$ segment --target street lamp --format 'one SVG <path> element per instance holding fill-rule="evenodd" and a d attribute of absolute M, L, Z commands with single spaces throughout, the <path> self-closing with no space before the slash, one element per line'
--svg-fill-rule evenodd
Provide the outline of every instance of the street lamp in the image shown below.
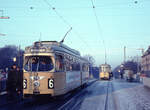
<path fill-rule="evenodd" d="M 15 58 L 14 56 L 13 61 L 16 62 L 16 57 Z"/>

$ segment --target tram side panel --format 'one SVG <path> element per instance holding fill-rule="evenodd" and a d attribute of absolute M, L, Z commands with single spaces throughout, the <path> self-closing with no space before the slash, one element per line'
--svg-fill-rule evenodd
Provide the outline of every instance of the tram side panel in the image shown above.
<path fill-rule="evenodd" d="M 81 72 L 79 71 L 67 71 L 66 74 L 66 87 L 67 91 L 73 90 L 74 89 L 80 86 L 81 84 Z"/>
<path fill-rule="evenodd" d="M 54 96 L 57 95 L 65 94 L 67 92 L 66 87 L 66 73 L 64 72 L 58 72 L 54 74 Z M 51 83 L 50 81 L 49 84 Z"/>

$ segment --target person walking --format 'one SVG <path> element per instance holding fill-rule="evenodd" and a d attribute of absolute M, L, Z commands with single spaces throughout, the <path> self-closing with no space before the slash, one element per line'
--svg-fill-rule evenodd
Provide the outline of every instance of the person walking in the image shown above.
<path fill-rule="evenodd" d="M 8 73 L 7 85 L 8 99 L 9 100 L 13 100 L 15 98 L 16 92 L 17 78 L 17 70 L 16 70 L 17 68 L 16 64 L 13 64 L 10 71 Z"/>
<path fill-rule="evenodd" d="M 19 68 L 21 67 L 17 67 L 16 69 L 17 71 L 17 75 L 16 73 L 17 77 L 17 82 L 16 87 L 17 93 L 19 96 L 22 92 L 23 88 L 23 71 Z"/>

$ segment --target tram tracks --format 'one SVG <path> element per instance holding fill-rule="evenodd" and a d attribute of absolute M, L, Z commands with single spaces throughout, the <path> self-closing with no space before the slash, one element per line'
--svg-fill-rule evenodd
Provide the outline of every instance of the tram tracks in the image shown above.
<path fill-rule="evenodd" d="M 114 88 L 113 83 L 112 81 L 108 81 L 107 86 L 106 92 L 105 103 L 104 110 L 119 110 L 117 109 L 116 96 L 113 92 L 114 92 Z"/>
<path fill-rule="evenodd" d="M 73 97 L 65 103 L 60 107 L 59 106 L 58 110 L 76 110 L 80 109 L 80 106 L 84 98 L 87 97 L 85 89 L 83 90 L 78 94 Z M 105 96 L 104 101 L 105 99 L 104 103 L 103 110 L 109 110 L 109 97 L 111 100 L 110 95 L 111 95 L 110 92 L 111 94 L 113 90 L 112 87 L 112 82 L 110 81 L 108 81 L 106 85 L 108 85 L 104 87 L 106 87 L 105 92 L 106 93 Z M 89 84 L 88 88 L 90 86 Z"/>
<path fill-rule="evenodd" d="M 106 92 L 106 96 L 105 101 L 104 110 L 108 110 L 108 103 L 109 93 L 110 83 L 112 82 L 108 81 L 107 84 Z"/>
<path fill-rule="evenodd" d="M 56 100 L 56 104 L 52 105 L 45 104 L 44 103 L 45 107 L 42 107 L 42 110 L 47 110 L 51 109 L 56 110 L 76 110 L 80 109 L 80 107 L 84 99 L 84 98 L 88 96 L 86 93 L 87 92 L 86 89 L 87 88 L 91 86 L 95 81 L 91 83 L 83 89 L 81 90 L 74 91 L 70 97 L 71 98 L 69 98 L 65 101 L 63 102 L 65 103 L 57 103 L 57 102 Z M 107 83 L 105 87 L 105 91 L 104 104 L 102 110 L 109 110 L 110 108 L 110 104 L 109 106 L 110 102 L 108 101 L 112 100 L 112 94 L 111 94 L 113 91 L 113 85 L 111 81 L 107 81 Z M 37 103 L 37 107 L 35 104 L 32 109 L 33 110 L 39 110 L 38 107 L 40 107 L 41 108 Z M 116 110 L 114 109 L 112 108 L 112 110 Z"/>
<path fill-rule="evenodd" d="M 70 100 L 67 101 L 66 103 L 65 103 L 56 110 L 76 110 L 77 107 L 81 104 L 83 98 L 86 97 L 83 94 L 85 94 L 86 92 L 85 90 L 88 87 L 91 86 L 93 83 L 95 83 L 97 80 L 94 81 L 89 83 L 88 86 L 85 87 L 84 89 L 83 89 L 79 93 L 72 97 Z M 77 101 L 78 98 L 80 98 L 80 100 Z M 69 104 L 70 106 L 68 106 Z M 70 108 L 71 106 L 72 108 Z M 73 103 L 73 102 L 75 102 Z M 77 101 L 77 102 L 76 101 Z"/>

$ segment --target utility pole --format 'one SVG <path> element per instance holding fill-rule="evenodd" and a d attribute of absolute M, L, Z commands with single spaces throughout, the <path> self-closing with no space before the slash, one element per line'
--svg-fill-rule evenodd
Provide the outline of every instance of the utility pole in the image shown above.
<path fill-rule="evenodd" d="M 137 54 L 137 74 L 139 71 L 139 58 Z"/>
<path fill-rule="evenodd" d="M 126 61 L 126 46 L 124 46 L 124 64 Z"/>
<path fill-rule="evenodd" d="M 1 14 L 0 19 L 9 19 L 11 17 L 7 16 L 4 16 L 4 10 L 0 10 Z"/>
<path fill-rule="evenodd" d="M 107 58 L 106 47 L 105 50 L 105 64 L 107 64 Z"/>
<path fill-rule="evenodd" d="M 21 63 L 20 57 L 21 55 L 20 50 L 20 46 L 19 44 L 18 51 L 18 66 L 20 66 L 20 61 Z"/>

